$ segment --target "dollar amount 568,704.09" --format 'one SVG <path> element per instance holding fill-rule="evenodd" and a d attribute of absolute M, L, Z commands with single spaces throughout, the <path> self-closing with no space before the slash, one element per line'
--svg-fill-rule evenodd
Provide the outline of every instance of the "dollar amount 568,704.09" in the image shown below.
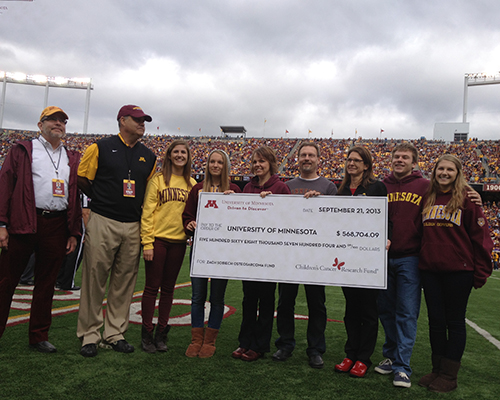
<path fill-rule="evenodd" d="M 381 235 L 380 234 L 379 232 L 375 232 L 355 231 L 337 231 L 337 237 L 342 237 L 363 238 L 377 238 Z"/>

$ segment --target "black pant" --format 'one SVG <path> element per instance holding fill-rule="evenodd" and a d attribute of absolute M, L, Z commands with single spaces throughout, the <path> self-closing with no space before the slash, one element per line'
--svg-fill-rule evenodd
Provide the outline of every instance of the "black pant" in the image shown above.
<path fill-rule="evenodd" d="M 360 361 L 369 367 L 372 365 L 370 358 L 375 349 L 378 332 L 378 312 L 377 301 L 379 290 L 375 289 L 371 289 L 342 287 L 346 302 L 344 321 L 347 334 L 347 340 L 345 346 L 346 357 L 355 362 Z"/>
<path fill-rule="evenodd" d="M 75 249 L 71 254 L 66 255 L 58 275 L 57 280 L 57 286 L 63 289 L 71 289 L 74 285 L 74 278 L 77 270 L 82 260 L 83 256 L 83 247 L 82 238 L 81 236 L 77 238 L 77 244 Z"/>
<path fill-rule="evenodd" d="M 30 258 L 20 279 L 20 282 L 25 282 L 31 280 L 33 280 L 34 276 L 35 258 L 35 254 L 33 253 Z"/>
<path fill-rule="evenodd" d="M 243 291 L 244 295 L 242 305 L 243 313 L 239 336 L 238 338 L 240 347 L 263 353 L 270 351 L 270 343 L 272 332 L 274 316 L 275 296 L 276 283 L 270 282 L 243 281 Z"/>
<path fill-rule="evenodd" d="M 304 285 L 308 308 L 308 318 L 307 337 L 308 345 L 307 352 L 308 356 L 321 355 L 326 351 L 325 333 L 327 317 L 325 303 L 325 287 L 317 285 Z M 279 297 L 277 312 L 277 329 L 280 336 L 276 341 L 276 348 L 293 351 L 296 343 L 294 337 L 295 325 L 294 308 L 299 286 L 299 284 L 279 283 L 278 287 Z"/>
<path fill-rule="evenodd" d="M 439 272 L 421 271 L 422 283 L 428 311 L 429 327 L 429 333 L 431 348 L 433 354 L 442 356 L 455 361 L 460 361 L 464 352 L 466 341 L 466 334 L 465 317 L 468 300 L 474 281 L 474 274 L 472 271 L 450 272 Z"/>

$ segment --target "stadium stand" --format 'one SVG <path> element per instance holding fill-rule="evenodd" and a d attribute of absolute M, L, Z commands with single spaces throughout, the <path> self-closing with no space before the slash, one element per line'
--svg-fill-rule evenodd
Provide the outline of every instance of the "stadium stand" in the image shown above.
<path fill-rule="evenodd" d="M 231 176 L 236 180 L 247 180 L 250 172 L 250 157 L 254 149 L 263 145 L 271 146 L 276 152 L 280 167 L 279 173 L 284 180 L 297 176 L 297 148 L 303 140 L 312 140 L 320 146 L 322 159 L 319 169 L 319 174 L 336 182 L 342 180 L 345 155 L 350 147 L 356 143 L 368 147 L 374 156 L 374 173 L 380 180 L 390 173 L 390 154 L 393 148 L 400 140 L 389 140 L 385 139 L 375 140 L 351 139 L 286 139 L 282 138 L 214 137 L 207 136 L 193 137 L 185 136 L 181 138 L 188 140 L 192 153 L 193 164 L 192 169 L 193 176 L 199 175 L 201 181 L 207 154 L 214 149 L 223 149 L 231 158 Z M 440 141 L 418 140 L 410 140 L 419 150 L 419 167 L 424 176 L 428 177 L 436 160 L 441 154 L 448 153 L 456 155 L 462 162 L 466 178 L 469 183 L 479 185 L 486 183 L 500 183 L 500 141 L 473 141 L 454 143 L 445 143 Z M 495 251 L 500 251 L 500 229 L 499 225 L 500 215 L 500 199 L 485 201 L 484 210 L 490 225 L 491 234 L 495 244 Z M 11 145 L 18 140 L 29 138 L 37 135 L 36 131 L 4 130 L 0 136 L 0 168 Z M 144 144 L 154 151 L 158 158 L 158 170 L 161 166 L 161 160 L 168 145 L 179 136 L 164 136 L 148 135 L 143 138 Z M 65 139 L 65 143 L 68 148 L 83 153 L 88 146 L 97 140 L 108 135 L 96 135 L 68 134 Z M 476 190 L 481 191 L 480 187 L 475 186 Z"/>

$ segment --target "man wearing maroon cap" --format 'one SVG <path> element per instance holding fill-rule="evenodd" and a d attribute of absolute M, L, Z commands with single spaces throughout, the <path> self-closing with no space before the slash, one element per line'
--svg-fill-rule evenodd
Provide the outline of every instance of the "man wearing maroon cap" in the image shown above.
<path fill-rule="evenodd" d="M 77 171 L 79 159 L 79 153 L 67 150 L 61 141 L 66 131 L 67 114 L 59 107 L 51 106 L 44 109 L 38 123 L 40 134 L 32 140 L 20 141 L 11 148 L 0 172 L 0 246 L 2 250 L 0 257 L 0 338 L 5 330 L 12 299 L 17 284 L 31 254 L 35 252 L 34 285 L 29 326 L 29 345 L 42 353 L 55 353 L 57 348 L 48 341 L 48 333 L 51 323 L 51 312 L 54 287 L 60 267 L 66 254 L 70 253 L 75 249 L 77 238 L 80 234 L 82 216 L 77 185 Z"/>
<path fill-rule="evenodd" d="M 137 276 L 141 246 L 140 235 L 141 209 L 147 182 L 156 170 L 156 158 L 153 152 L 144 146 L 139 140 L 145 133 L 145 121 L 151 122 L 152 118 L 143 112 L 139 106 L 127 105 L 121 108 L 117 117 L 119 128 L 119 135 L 102 139 L 88 147 L 83 157 L 78 170 L 78 185 L 91 200 L 82 267 L 82 282 L 77 334 L 82 342 L 81 355 L 85 357 L 97 356 L 97 347 L 109 348 L 122 353 L 131 353 L 135 348 L 123 338 L 129 324 L 129 311 Z M 109 276 L 109 283 L 106 313 L 104 321 L 102 307 Z M 100 328 L 104 325 L 104 331 L 101 338 Z"/>

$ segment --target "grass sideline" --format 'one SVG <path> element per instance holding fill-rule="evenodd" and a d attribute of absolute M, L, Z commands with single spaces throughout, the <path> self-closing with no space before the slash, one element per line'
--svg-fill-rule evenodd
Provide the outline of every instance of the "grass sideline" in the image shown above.
<path fill-rule="evenodd" d="M 137 348 L 133 354 L 122 354 L 100 349 L 98 357 L 86 359 L 79 355 L 80 343 L 76 337 L 77 312 L 54 317 L 49 339 L 58 349 L 57 354 L 41 354 L 28 348 L 27 323 L 8 327 L 0 341 L 0 399 L 7 399 L 162 399 L 313 399 L 341 397 L 347 399 L 397 399 L 401 398 L 432 399 L 438 398 L 457 399 L 497 399 L 500 392 L 500 350 L 468 326 L 467 345 L 459 374 L 458 389 L 446 395 L 432 393 L 417 385 L 418 378 L 430 371 L 430 350 L 428 338 L 426 309 L 423 301 L 418 328 L 418 334 L 412 359 L 413 376 L 411 389 L 393 388 L 391 376 L 383 376 L 373 372 L 373 366 L 362 380 L 334 372 L 333 366 L 344 358 L 343 348 L 346 336 L 343 324 L 338 322 L 328 322 L 326 331 L 327 351 L 324 356 L 325 368 L 317 371 L 308 366 L 306 352 L 306 321 L 296 320 L 296 347 L 293 357 L 283 363 L 272 362 L 271 354 L 253 364 L 231 359 L 230 354 L 237 346 L 237 339 L 241 317 L 241 281 L 229 281 L 225 303 L 236 308 L 236 312 L 223 321 L 215 356 L 210 359 L 189 359 L 183 355 L 190 340 L 190 326 L 174 326 L 169 335 L 169 352 L 162 354 L 146 354 L 140 350 L 140 325 L 131 324 L 126 337 Z M 466 317 L 500 340 L 499 308 L 500 290 L 500 273 L 496 270 L 484 288 L 472 292 Z M 343 320 L 344 300 L 340 287 L 327 287 L 328 318 L 338 320 Z M 382 360 L 383 329 L 380 325 L 377 348 L 372 360 L 375 364 Z M 301 287 L 297 300 L 296 313 L 307 314 L 305 295 Z M 187 255 L 177 283 L 190 281 Z M 175 290 L 175 298 L 190 299 L 191 291 L 190 286 Z M 136 291 L 142 291 L 144 283 L 144 266 L 142 261 Z M 172 316 L 189 312 L 189 306 L 173 306 Z M 54 308 L 67 306 L 68 302 L 54 302 Z M 27 312 L 12 310 L 11 317 Z M 274 328 L 273 340 L 278 337 Z"/>

